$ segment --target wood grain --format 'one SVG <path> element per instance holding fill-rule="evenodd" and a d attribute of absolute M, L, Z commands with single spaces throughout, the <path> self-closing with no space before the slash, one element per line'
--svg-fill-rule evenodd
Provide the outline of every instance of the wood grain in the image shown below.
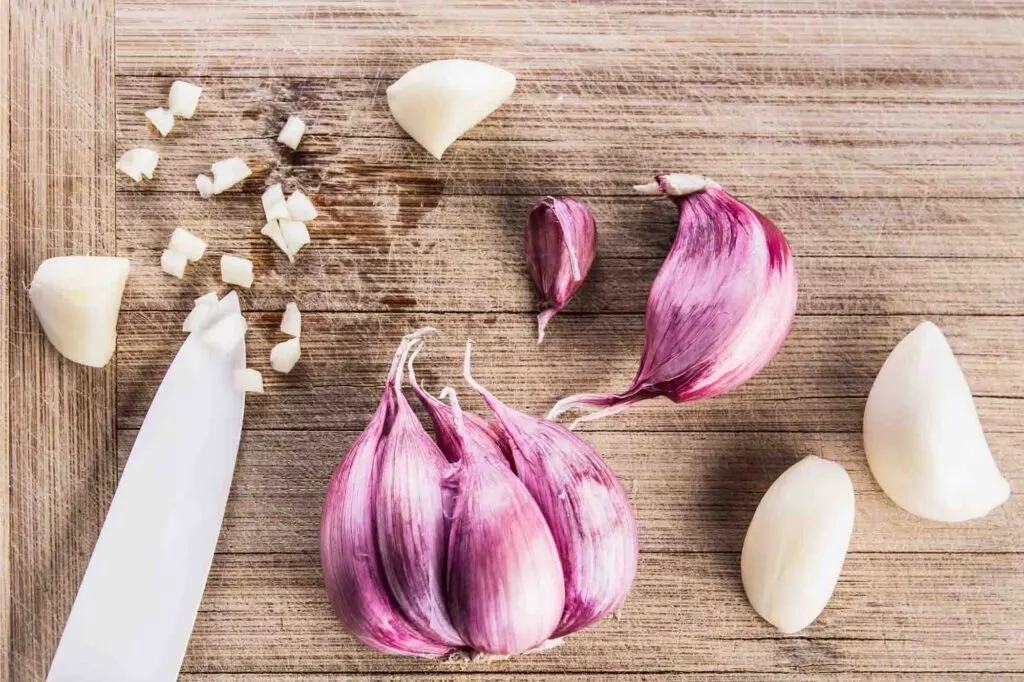
<path fill-rule="evenodd" d="M 9 472 L 10 468 L 10 351 L 12 344 L 10 329 L 10 246 L 11 226 L 9 196 L 0 197 L 0 435 L 0 470 L 8 471 L 8 485 L 0 486 L 0 575 L 0 679 L 7 680 L 10 672 L 11 636 L 11 548 L 10 527 L 11 517 Z M 10 146 L 10 96 L 11 92 L 10 73 L 10 49 L 0 49 L 0 150 L 0 188 L 7 188 L 9 184 Z M 0 3 L 0 45 L 10 46 L 10 3 Z"/>
<path fill-rule="evenodd" d="M 11 559 L 13 622 L 10 680 L 43 680 L 95 540 L 116 480 L 115 377 L 113 367 L 99 371 L 68 363 L 47 343 L 32 311 L 25 291 L 35 269 L 45 257 L 75 254 L 111 255 L 114 251 L 113 114 L 113 2 L 16 0 L 11 4 L 10 233 L 8 241 L 10 354 L 8 398 L 11 411 L 10 456 L 12 546 Z"/>

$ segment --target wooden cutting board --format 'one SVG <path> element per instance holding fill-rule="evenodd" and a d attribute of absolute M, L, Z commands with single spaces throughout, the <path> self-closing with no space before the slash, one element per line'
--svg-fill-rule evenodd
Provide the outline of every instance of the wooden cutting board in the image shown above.
<path fill-rule="evenodd" d="M 0 6 L 0 92 L 9 93 L 0 122 L 0 235 L 0 387 L 10 488 L 1 488 L 0 638 L 5 680 L 42 680 L 133 438 L 181 337 L 178 327 L 193 298 L 217 283 L 217 256 L 228 251 L 254 259 L 258 281 L 242 298 L 251 321 L 250 363 L 264 371 L 284 303 L 294 299 L 305 312 L 302 361 L 290 377 L 266 372 L 267 395 L 251 397 L 232 499 L 182 677 L 192 681 L 330 679 L 403 674 L 420 681 L 502 674 L 504 679 L 853 679 L 897 677 L 995 679 L 1024 674 L 1024 41 L 1024 4 L 1007 0 L 785 0 L 774 2 L 408 2 L 13 0 Z M 793 244 L 801 279 L 799 312 L 789 341 L 769 368 L 731 395 L 691 405 L 649 404 L 585 430 L 629 488 L 641 528 L 642 563 L 632 596 L 622 612 L 550 652 L 492 664 L 440 664 L 379 655 L 344 635 L 324 599 L 316 544 L 320 506 L 329 474 L 375 406 L 388 360 L 400 335 L 424 323 L 441 329 L 420 360 L 422 378 L 432 390 L 458 380 L 457 355 L 467 336 L 476 340 L 476 372 L 501 398 L 536 413 L 571 392 L 625 387 L 639 358 L 646 291 L 672 240 L 676 226 L 671 204 L 633 196 L 628 188 L 662 169 L 705 173 L 776 220 Z M 866 469 L 859 433 L 865 395 L 888 350 L 924 317 L 945 329 L 969 379 L 996 458 L 1015 491 L 1008 503 L 980 521 L 947 526 L 914 518 L 888 502 Z M 784 638 L 753 613 L 739 585 L 739 548 L 759 496 L 784 468 L 809 453 L 836 460 L 849 470 L 859 497 L 852 549 L 831 604 L 811 628 Z M 116 362 L 100 372 L 68 364 L 45 342 L 23 288 L 43 257 L 83 253 L 127 255 L 134 266 L 122 313 Z M 418 62 L 452 56 L 482 59 L 515 71 L 520 83 L 512 100 L 435 162 L 391 121 L 383 94 L 387 85 Z M 576 195 L 598 218 L 601 252 L 587 286 L 536 347 L 533 298 L 519 252 L 522 224 L 530 203 L 548 192 Z M 291 266 L 260 234 L 260 189 L 277 180 L 312 194 L 323 215 L 311 224 L 313 245 Z M 142 110 L 161 105 L 176 77 L 205 87 L 198 115 L 161 140 L 147 133 Z M 192 182 L 213 160 L 236 155 L 263 158 L 265 171 L 236 191 L 202 202 Z M 207 238 L 211 255 L 179 282 L 159 272 L 159 254 L 178 225 Z M 113 171 L 118 154 L 141 142 L 161 151 L 157 179 L 137 187 Z M 291 112 L 310 122 L 300 151 L 292 154 L 273 140 Z"/>

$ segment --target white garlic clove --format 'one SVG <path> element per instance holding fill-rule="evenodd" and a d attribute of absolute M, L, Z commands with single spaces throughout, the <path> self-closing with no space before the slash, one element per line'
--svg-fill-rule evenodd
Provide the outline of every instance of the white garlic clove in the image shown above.
<path fill-rule="evenodd" d="M 293 255 L 297 254 L 304 246 L 310 244 L 310 236 L 306 225 L 302 222 L 290 220 L 281 220 L 279 223 L 283 238 L 287 246 L 287 252 Z"/>
<path fill-rule="evenodd" d="M 306 130 L 306 124 L 298 117 L 293 115 L 288 118 L 277 139 L 278 142 L 287 146 L 296 151 Z"/>
<path fill-rule="evenodd" d="M 242 392 L 264 394 L 263 380 L 262 375 L 258 370 L 251 368 L 237 370 L 234 374 L 234 382 L 236 389 Z"/>
<path fill-rule="evenodd" d="M 387 88 L 387 99 L 392 114 L 400 126 L 438 160 L 452 143 L 494 111 L 512 94 L 516 83 L 515 76 L 507 71 L 479 61 L 452 59 L 431 62 L 415 67 Z"/>
<path fill-rule="evenodd" d="M 254 280 L 253 269 L 253 263 L 249 259 L 226 254 L 221 256 L 221 277 L 223 282 L 240 286 L 246 288 L 250 288 Z"/>
<path fill-rule="evenodd" d="M 267 188 L 261 196 L 261 202 L 268 222 L 281 219 L 289 219 L 289 213 L 281 184 L 278 183 Z"/>
<path fill-rule="evenodd" d="M 168 98 L 168 108 L 173 115 L 179 117 L 189 119 L 194 115 L 202 92 L 202 88 L 187 82 L 178 80 L 174 82 L 171 87 Z"/>
<path fill-rule="evenodd" d="M 771 485 L 758 505 L 745 537 L 741 558 L 742 582 L 749 601 L 759 615 L 784 633 L 794 633 L 810 625 L 824 609 L 837 583 L 848 548 L 854 522 L 854 488 L 842 465 L 810 455 L 788 469 Z"/>
<path fill-rule="evenodd" d="M 127 175 L 135 182 L 140 182 L 143 177 L 151 180 L 159 160 L 159 155 L 155 150 L 144 148 L 134 148 L 125 152 L 118 160 L 116 168 Z"/>
<path fill-rule="evenodd" d="M 214 194 L 214 187 L 212 179 L 208 176 L 204 174 L 201 174 L 196 177 L 195 183 L 201 198 L 207 199 Z"/>
<path fill-rule="evenodd" d="M 203 327 L 205 322 L 208 320 L 215 310 L 215 305 L 204 303 L 197 303 L 193 309 L 186 317 L 182 325 L 182 331 L 189 333 Z"/>
<path fill-rule="evenodd" d="M 155 108 L 144 111 L 147 119 L 160 134 L 161 136 L 165 136 L 169 134 L 173 128 L 174 124 L 174 115 L 168 110 L 161 108 Z"/>
<path fill-rule="evenodd" d="M 176 228 L 173 233 L 169 245 L 169 249 L 185 256 L 191 263 L 200 260 L 205 253 L 207 243 L 187 230 L 180 228 Z"/>
<path fill-rule="evenodd" d="M 228 355 L 243 339 L 247 330 L 247 324 L 241 313 L 232 313 L 217 321 L 208 329 L 203 332 L 202 338 L 209 346 L 222 355 Z"/>
<path fill-rule="evenodd" d="M 292 370 L 300 358 L 301 352 L 299 338 L 294 338 L 287 341 L 279 343 L 272 348 L 270 355 L 270 363 L 273 370 L 277 372 L 287 374 Z"/>
<path fill-rule="evenodd" d="M 280 327 L 280 331 L 285 334 L 298 338 L 301 334 L 301 314 L 295 302 L 289 302 L 283 315 Z"/>
<path fill-rule="evenodd" d="M 123 258 L 80 256 L 50 258 L 42 262 L 34 275 L 29 291 L 30 301 L 48 339 L 61 355 L 74 362 L 93 367 L 103 367 L 108 363 L 114 352 L 116 340 L 116 327 L 123 293 L 130 267 L 130 260 Z"/>
<path fill-rule="evenodd" d="M 287 198 L 287 207 L 288 217 L 292 220 L 304 222 L 314 219 L 318 216 L 316 209 L 308 197 L 300 190 L 296 190 Z"/>
<path fill-rule="evenodd" d="M 275 220 L 270 220 L 261 230 L 261 234 L 271 239 L 275 244 L 288 258 L 290 262 L 294 263 L 295 259 L 294 254 L 290 251 L 282 233 L 279 221 Z"/>
<path fill-rule="evenodd" d="M 161 267 L 164 272 L 179 279 L 183 278 L 188 260 L 186 256 L 180 252 L 169 249 L 165 249 L 162 253 L 161 258 Z"/>
<path fill-rule="evenodd" d="M 960 522 L 984 516 L 1007 500 L 1010 491 L 1008 482 L 1002 477 L 988 447 L 968 384 L 944 335 L 935 324 L 925 321 L 899 342 L 883 364 L 868 396 L 864 416 L 864 445 L 870 469 L 883 491 L 900 507 L 921 517 L 944 522 Z"/>
<path fill-rule="evenodd" d="M 212 163 L 211 168 L 213 176 L 213 194 L 219 194 L 248 178 L 252 174 L 252 170 L 243 159 L 235 157 Z"/>

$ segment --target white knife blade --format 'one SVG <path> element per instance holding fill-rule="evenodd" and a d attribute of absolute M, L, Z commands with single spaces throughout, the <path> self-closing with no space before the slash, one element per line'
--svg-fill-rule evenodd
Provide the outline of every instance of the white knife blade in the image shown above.
<path fill-rule="evenodd" d="M 212 561 L 233 476 L 244 412 L 244 394 L 234 387 L 234 372 L 245 365 L 244 340 L 228 355 L 219 355 L 202 338 L 200 329 L 186 339 L 161 383 L 132 448 L 71 611 L 47 678 L 48 682 L 171 682 L 178 676 Z M 233 291 L 220 301 L 211 321 L 240 310 L 237 296 Z"/>

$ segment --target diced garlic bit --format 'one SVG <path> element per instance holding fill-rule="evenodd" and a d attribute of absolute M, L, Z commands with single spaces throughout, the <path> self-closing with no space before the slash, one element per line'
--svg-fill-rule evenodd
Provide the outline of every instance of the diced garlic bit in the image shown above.
<path fill-rule="evenodd" d="M 205 199 L 208 198 L 214 194 L 214 187 L 213 182 L 210 177 L 204 174 L 201 174 L 196 177 L 195 183 L 201 197 Z"/>
<path fill-rule="evenodd" d="M 213 194 L 219 194 L 249 177 L 252 173 L 251 169 L 242 158 L 235 157 L 213 163 L 211 169 L 213 176 Z"/>
<path fill-rule="evenodd" d="M 161 267 L 164 272 L 179 279 L 183 278 L 188 260 L 184 254 L 170 249 L 165 249 L 161 256 Z"/>
<path fill-rule="evenodd" d="M 265 225 L 261 230 L 261 234 L 271 239 L 280 250 L 288 257 L 290 262 L 294 263 L 294 254 L 290 252 L 284 238 L 278 221 L 272 220 Z"/>
<path fill-rule="evenodd" d="M 304 223 L 298 221 L 288 220 L 282 220 L 279 224 L 288 252 L 292 254 L 296 254 L 306 245 L 310 243 L 310 235 Z"/>
<path fill-rule="evenodd" d="M 160 108 L 154 108 L 146 111 L 145 116 L 153 126 L 162 136 L 166 136 L 172 129 L 174 125 L 174 115 L 166 109 Z"/>
<path fill-rule="evenodd" d="M 140 182 L 143 177 L 151 180 L 160 157 L 156 151 L 145 148 L 134 148 L 125 152 L 117 162 L 116 168 L 126 174 L 135 182 Z"/>
<path fill-rule="evenodd" d="M 184 321 L 182 327 L 182 332 L 191 332 L 202 327 L 215 310 L 218 303 L 218 295 L 214 292 L 210 292 L 194 300 L 194 307 Z"/>
<path fill-rule="evenodd" d="M 222 354 L 226 354 L 232 351 L 242 340 L 247 330 L 247 324 L 243 316 L 239 313 L 231 313 L 218 321 L 203 333 L 202 338 L 211 348 Z"/>
<path fill-rule="evenodd" d="M 301 314 L 295 302 L 289 302 L 286 306 L 282 319 L 280 327 L 280 331 L 285 334 L 298 338 L 301 334 Z"/>
<path fill-rule="evenodd" d="M 288 217 L 292 220 L 296 221 L 305 222 L 316 218 L 318 214 L 314 206 L 307 196 L 301 190 L 297 190 L 288 197 L 287 204 Z"/>
<path fill-rule="evenodd" d="M 289 116 L 278 137 L 278 142 L 287 146 L 294 150 L 296 150 L 306 129 L 305 123 L 299 118 L 295 116 Z"/>
<path fill-rule="evenodd" d="M 189 119 L 193 116 L 196 110 L 199 99 L 202 93 L 202 88 L 184 81 L 175 81 L 172 85 L 169 94 L 168 100 L 170 113 L 178 117 Z"/>
<path fill-rule="evenodd" d="M 278 183 L 267 188 L 263 194 L 261 200 L 267 221 L 289 218 L 287 205 L 281 184 Z"/>
<path fill-rule="evenodd" d="M 292 370 L 299 359 L 301 354 L 300 343 L 299 338 L 294 338 L 287 341 L 280 343 L 273 347 L 270 354 L 270 362 L 272 369 L 280 373 L 287 374 Z"/>
<path fill-rule="evenodd" d="M 249 259 L 226 254 L 221 256 L 221 277 L 223 282 L 247 288 L 251 287 L 254 280 L 253 269 L 253 263 Z"/>
<path fill-rule="evenodd" d="M 234 382 L 236 389 L 242 392 L 248 392 L 262 394 L 264 393 L 263 380 L 262 375 L 258 370 L 251 368 L 247 368 L 242 370 L 237 370 L 234 374 Z"/>
<path fill-rule="evenodd" d="M 169 246 L 170 250 L 175 251 L 187 257 L 190 262 L 194 262 L 200 260 L 203 256 L 207 247 L 207 243 L 184 228 L 176 228 L 172 234 Z"/>

